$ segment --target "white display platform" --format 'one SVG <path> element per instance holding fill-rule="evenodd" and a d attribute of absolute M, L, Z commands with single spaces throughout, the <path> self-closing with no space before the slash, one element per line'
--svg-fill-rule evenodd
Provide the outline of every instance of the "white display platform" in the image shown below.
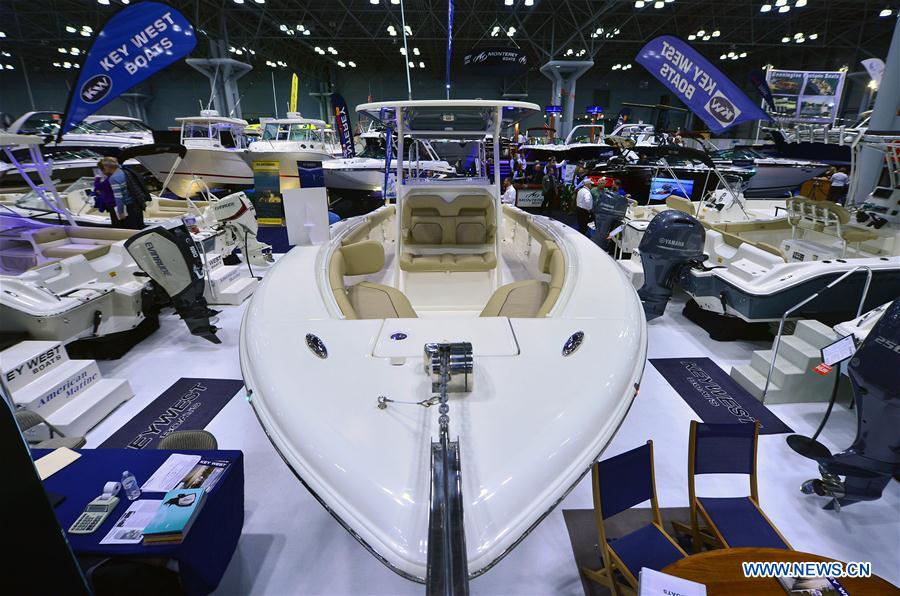
<path fill-rule="evenodd" d="M 210 305 L 239 305 L 253 294 L 258 284 L 258 280 L 250 275 L 250 271 L 245 262 L 234 265 L 225 265 L 222 255 L 209 252 L 206 257 L 206 286 L 204 292 L 204 297 Z"/>
<path fill-rule="evenodd" d="M 23 341 L 0 353 L 0 366 L 5 395 L 10 396 L 15 409 L 27 409 L 37 413 L 67 436 L 83 436 L 121 403 L 135 395 L 128 381 L 123 379 L 103 379 L 95 360 L 70 360 L 65 350 L 60 343 L 51 341 Z M 49 430 L 44 424 L 25 432 L 28 441 L 37 441 L 50 438 Z"/>

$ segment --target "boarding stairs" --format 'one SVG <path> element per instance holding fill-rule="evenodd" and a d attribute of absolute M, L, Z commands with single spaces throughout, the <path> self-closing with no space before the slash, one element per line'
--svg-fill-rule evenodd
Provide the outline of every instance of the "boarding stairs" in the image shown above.
<path fill-rule="evenodd" d="M 134 393 L 127 379 L 103 378 L 95 360 L 71 360 L 61 343 L 53 341 L 35 341 L 27 340 L 14 345 L 0 352 L 0 366 L 4 396 L 12 399 L 14 408 L 31 410 L 39 414 L 48 422 L 67 436 L 83 436 L 118 406 L 132 397 Z M 27 430 L 25 434 L 29 442 L 45 440 L 50 438 L 49 428 L 44 424 Z"/>
<path fill-rule="evenodd" d="M 766 404 L 810 402 L 825 402 L 829 400 L 834 382 L 834 375 L 839 373 L 837 367 L 825 376 L 812 370 L 822 362 L 820 349 L 838 340 L 840 336 L 829 327 L 815 320 L 799 320 L 792 335 L 782 335 L 780 345 L 765 400 Z M 771 368 L 773 349 L 753 351 L 750 363 L 732 368 L 730 375 L 754 397 L 762 401 L 767 377 Z M 848 385 L 843 383 L 838 398 L 850 398 Z"/>
<path fill-rule="evenodd" d="M 250 271 L 245 262 L 234 265 L 226 265 L 222 255 L 215 253 L 208 253 L 206 257 L 206 287 L 204 293 L 204 297 L 210 305 L 239 305 L 252 295 L 258 284 L 258 280 L 250 275 Z"/>

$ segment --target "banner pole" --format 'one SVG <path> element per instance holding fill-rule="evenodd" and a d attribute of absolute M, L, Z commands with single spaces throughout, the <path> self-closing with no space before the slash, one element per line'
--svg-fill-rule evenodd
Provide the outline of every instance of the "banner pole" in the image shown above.
<path fill-rule="evenodd" d="M 400 0 L 401 22 L 403 30 L 404 63 L 406 71 L 407 84 L 408 90 L 408 99 L 412 101 L 411 82 L 410 70 L 409 65 L 410 59 L 407 41 L 404 4 L 403 0 Z"/>
<path fill-rule="evenodd" d="M 277 120 L 278 114 L 277 99 L 275 82 L 274 71 L 271 71 L 271 76 L 273 96 L 273 101 L 275 113 L 274 115 Z"/>

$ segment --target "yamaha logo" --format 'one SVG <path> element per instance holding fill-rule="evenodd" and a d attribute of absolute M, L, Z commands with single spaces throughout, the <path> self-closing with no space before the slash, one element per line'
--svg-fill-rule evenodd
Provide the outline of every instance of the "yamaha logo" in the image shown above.
<path fill-rule="evenodd" d="M 104 74 L 98 74 L 88 79 L 81 87 L 80 96 L 85 103 L 97 103 L 106 97 L 110 92 L 112 88 L 112 81 L 110 77 Z"/>
<path fill-rule="evenodd" d="M 733 124 L 742 112 L 724 95 L 718 90 L 709 100 L 705 106 L 706 111 L 712 115 L 721 125 L 726 126 Z"/>

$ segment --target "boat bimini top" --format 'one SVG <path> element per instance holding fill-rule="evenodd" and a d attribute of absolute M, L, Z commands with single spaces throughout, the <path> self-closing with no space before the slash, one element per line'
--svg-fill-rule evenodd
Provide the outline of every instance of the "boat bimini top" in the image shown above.
<path fill-rule="evenodd" d="M 518 543 L 566 496 L 612 439 L 637 393 L 646 357 L 646 324 L 640 302 L 623 272 L 593 242 L 566 225 L 500 203 L 499 167 L 491 175 L 419 179 L 406 172 L 403 146 L 407 138 L 467 140 L 483 145 L 490 134 L 494 163 L 499 163 L 499 133 L 505 121 L 539 109 L 534 103 L 448 100 L 371 103 L 357 107 L 397 133 L 397 203 L 334 225 L 327 243 L 295 247 L 272 267 L 247 305 L 241 330 L 240 361 L 250 401 L 269 438 L 299 479 L 348 531 L 385 564 L 404 577 L 430 584 L 461 584 L 491 568 Z"/>

